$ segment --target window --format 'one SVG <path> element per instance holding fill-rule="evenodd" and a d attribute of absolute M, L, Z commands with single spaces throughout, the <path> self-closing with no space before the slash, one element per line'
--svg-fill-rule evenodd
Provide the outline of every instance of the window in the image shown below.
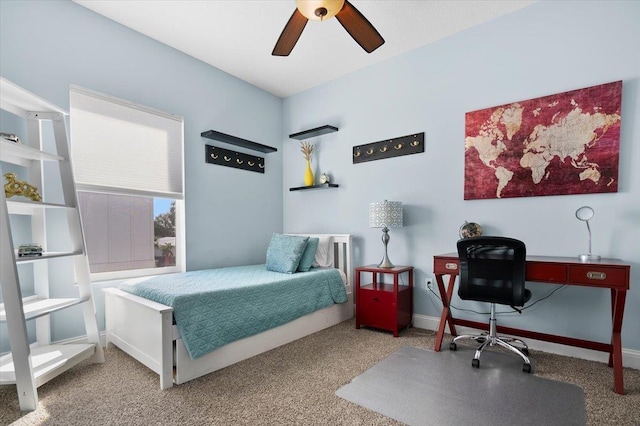
<path fill-rule="evenodd" d="M 72 85 L 70 92 L 71 151 L 91 273 L 94 280 L 119 278 L 184 271 L 183 135 L 183 118 Z"/>

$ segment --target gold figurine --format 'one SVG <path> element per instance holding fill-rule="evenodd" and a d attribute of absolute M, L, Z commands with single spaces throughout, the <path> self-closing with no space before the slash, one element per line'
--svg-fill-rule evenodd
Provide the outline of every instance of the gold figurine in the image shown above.
<path fill-rule="evenodd" d="M 37 188 L 29 183 L 17 180 L 15 173 L 5 173 L 5 177 L 7 182 L 4 186 L 5 194 L 7 198 L 11 198 L 13 196 L 23 196 L 28 198 L 34 201 L 42 201 L 42 197 L 38 192 Z"/>

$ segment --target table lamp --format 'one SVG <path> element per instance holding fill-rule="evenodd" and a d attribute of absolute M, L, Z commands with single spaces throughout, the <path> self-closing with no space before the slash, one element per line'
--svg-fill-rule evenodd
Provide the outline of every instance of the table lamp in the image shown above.
<path fill-rule="evenodd" d="M 387 246 L 390 238 L 388 233 L 390 227 L 403 227 L 403 208 L 401 202 L 384 200 L 384 202 L 374 202 L 369 204 L 369 223 L 371 228 L 382 228 L 382 239 L 384 246 L 384 256 L 378 267 L 385 268 L 393 268 L 394 266 L 390 261 L 387 254 Z"/>
<path fill-rule="evenodd" d="M 579 259 L 583 262 L 586 262 L 592 260 L 600 260 L 601 257 L 598 255 L 593 255 L 591 248 L 592 247 L 591 240 L 591 232 L 590 228 L 589 221 L 594 215 L 594 211 L 591 207 L 587 206 L 583 206 L 578 209 L 575 214 L 578 219 L 585 222 L 587 227 L 589 237 L 588 244 L 588 254 L 583 254 L 579 255 Z"/>

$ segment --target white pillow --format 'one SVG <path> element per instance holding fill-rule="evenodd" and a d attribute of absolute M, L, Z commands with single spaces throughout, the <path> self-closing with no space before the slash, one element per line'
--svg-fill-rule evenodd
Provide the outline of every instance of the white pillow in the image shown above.
<path fill-rule="evenodd" d="M 319 236 L 319 242 L 318 246 L 312 266 L 317 267 L 332 267 L 333 263 L 334 252 L 333 245 L 333 238 L 330 236 Z"/>

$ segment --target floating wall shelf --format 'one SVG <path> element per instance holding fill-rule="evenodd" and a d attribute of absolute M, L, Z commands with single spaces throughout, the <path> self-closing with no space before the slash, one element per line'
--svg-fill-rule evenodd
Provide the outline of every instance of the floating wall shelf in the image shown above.
<path fill-rule="evenodd" d="M 289 135 L 289 138 L 294 139 L 301 140 L 311 138 L 330 133 L 337 132 L 339 129 L 336 127 L 329 125 L 325 125 L 313 129 L 307 130 Z"/>
<path fill-rule="evenodd" d="M 220 132 L 213 130 L 209 130 L 201 133 L 201 136 L 210 139 L 215 140 L 249 149 L 266 153 L 276 152 L 277 148 L 272 147 L 233 136 Z"/>
<path fill-rule="evenodd" d="M 304 186 L 300 187 L 290 188 L 290 191 L 308 190 L 315 189 L 324 189 L 333 188 L 337 188 L 340 186 L 337 184 L 328 183 L 326 184 L 315 185 L 309 186 Z"/>

